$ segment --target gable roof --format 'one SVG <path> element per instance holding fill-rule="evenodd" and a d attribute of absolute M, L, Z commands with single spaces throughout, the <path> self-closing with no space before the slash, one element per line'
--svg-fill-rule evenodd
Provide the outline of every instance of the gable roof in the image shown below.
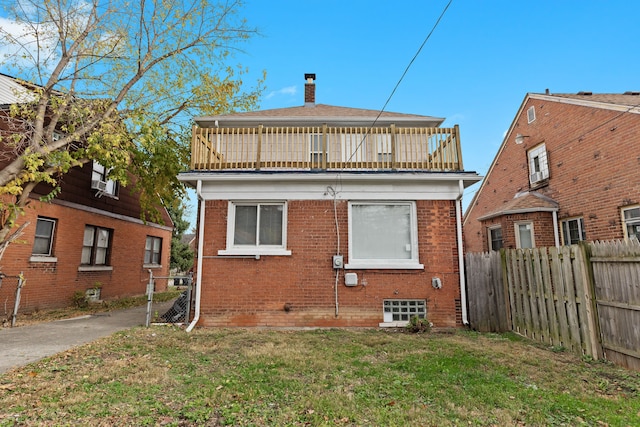
<path fill-rule="evenodd" d="M 559 207 L 558 203 L 552 199 L 537 192 L 531 192 L 527 191 L 525 192 L 517 193 L 512 200 L 501 206 L 496 210 L 483 216 L 478 218 L 480 221 L 503 215 L 534 212 L 550 212 L 557 211 Z"/>
<path fill-rule="evenodd" d="M 33 101 L 35 97 L 31 90 L 27 88 L 27 83 L 15 78 L 0 73 L 0 105 L 9 105 Z"/>
<path fill-rule="evenodd" d="M 553 94 L 527 93 L 524 98 L 508 129 L 498 150 L 479 188 L 475 193 L 464 215 L 463 223 L 466 224 L 470 212 L 474 209 L 475 203 L 482 191 L 497 161 L 507 144 L 507 142 L 513 138 L 514 126 L 520 116 L 525 113 L 524 109 L 530 99 L 536 99 L 588 107 L 606 109 L 616 111 L 623 113 L 640 114 L 640 92 L 631 91 L 621 94 L 594 94 L 590 92 L 579 92 L 575 94 L 563 93 Z M 489 217 L 485 215 L 481 218 L 485 219 Z"/>
<path fill-rule="evenodd" d="M 237 127 L 261 124 L 267 124 L 273 126 L 310 125 L 326 124 L 330 126 L 371 126 L 374 122 L 378 126 L 387 126 L 392 123 L 404 127 L 439 127 L 445 119 L 436 117 L 363 109 L 335 106 L 323 104 L 312 104 L 303 106 L 263 110 L 213 116 L 204 116 L 195 118 L 196 123 L 202 127 L 212 127 L 218 125 L 228 127 Z"/>
<path fill-rule="evenodd" d="M 584 106 L 595 108 L 600 108 L 626 112 L 640 114 L 640 92 L 630 91 L 620 94 L 610 93 L 594 94 L 590 92 L 579 92 L 575 94 L 551 94 L 547 93 L 543 94 L 529 93 L 525 98 L 522 105 L 526 104 L 527 100 L 531 98 Z M 519 109 L 517 117 L 521 112 Z"/>

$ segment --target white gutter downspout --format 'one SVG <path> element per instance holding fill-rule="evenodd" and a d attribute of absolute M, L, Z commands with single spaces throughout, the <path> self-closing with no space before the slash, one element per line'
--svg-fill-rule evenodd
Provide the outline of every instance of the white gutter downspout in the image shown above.
<path fill-rule="evenodd" d="M 461 307 L 462 311 L 462 321 L 464 325 L 468 325 L 467 307 L 466 284 L 465 272 L 464 268 L 462 226 L 462 198 L 464 190 L 463 180 L 459 180 L 459 185 L 460 193 L 456 200 L 456 223 L 457 229 L 458 251 L 459 270 L 460 282 Z"/>
<path fill-rule="evenodd" d="M 555 246 L 559 248 L 560 246 L 560 242 L 558 228 L 558 216 L 557 211 L 553 211 L 552 213 L 553 219 L 554 236 L 555 242 Z"/>
<path fill-rule="evenodd" d="M 205 203 L 201 193 L 202 185 L 202 180 L 197 180 L 196 190 L 197 196 L 200 203 L 198 239 L 197 260 L 196 285 L 196 292 L 195 311 L 193 320 L 186 329 L 186 333 L 191 332 L 199 320 L 200 314 L 201 297 L 202 277 L 202 270 L 204 237 L 205 209 Z"/>

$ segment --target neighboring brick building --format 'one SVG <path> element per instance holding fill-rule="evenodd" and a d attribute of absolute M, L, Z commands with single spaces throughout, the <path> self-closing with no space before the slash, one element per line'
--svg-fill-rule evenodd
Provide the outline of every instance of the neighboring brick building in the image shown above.
<path fill-rule="evenodd" d="M 477 252 L 504 247 L 508 248 L 553 246 L 575 243 L 582 240 L 594 241 L 640 237 L 640 92 L 629 92 L 622 94 L 595 94 L 582 92 L 577 94 L 527 94 L 485 178 L 470 204 L 464 218 L 464 235 L 466 252 Z"/>
<path fill-rule="evenodd" d="M 20 311 L 24 312 L 46 308 L 57 308 L 71 305 L 75 291 L 85 292 L 100 287 L 100 299 L 145 294 L 150 268 L 155 276 L 168 276 L 172 222 L 164 207 L 161 212 L 164 224 L 144 223 L 141 219 L 141 210 L 137 195 L 127 188 L 105 178 L 103 166 L 89 162 L 82 167 L 72 169 L 62 177 L 60 184 L 61 192 L 49 203 L 40 202 L 38 198 L 49 193 L 52 188 L 40 183 L 31 194 L 31 200 L 23 216 L 18 217 L 17 226 L 29 221 L 20 240 L 11 244 L 0 262 L 2 274 L 7 276 L 0 285 L 0 300 L 4 309 L 2 317 L 13 308 L 17 280 L 13 278 L 23 272 L 26 282 L 21 293 Z M 22 88 L 19 81 L 0 74 L 0 127 L 6 131 L 10 120 L 7 103 L 17 101 L 10 96 Z M 2 156 L 0 168 L 7 164 L 9 158 Z M 2 151 L 7 154 L 6 148 L 3 144 Z M 157 282 L 158 289 L 163 283 Z"/>
<path fill-rule="evenodd" d="M 464 279 L 460 268 L 462 260 L 461 198 L 464 188 L 481 179 L 476 173 L 463 171 L 458 128 L 439 128 L 444 119 L 315 104 L 315 75 L 306 75 L 305 106 L 199 118 L 193 134 L 192 170 L 181 174 L 180 179 L 196 188 L 200 200 L 198 233 L 196 317 L 191 326 L 404 326 L 411 315 L 428 318 L 437 327 L 456 327 L 466 322 L 466 302 L 464 298 Z"/>

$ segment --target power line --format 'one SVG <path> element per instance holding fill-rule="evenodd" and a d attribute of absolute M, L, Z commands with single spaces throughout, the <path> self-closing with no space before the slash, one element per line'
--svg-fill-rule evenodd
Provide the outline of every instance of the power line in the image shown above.
<path fill-rule="evenodd" d="M 356 146 L 354 151 L 347 160 L 348 163 L 351 160 L 361 147 L 372 129 L 379 119 L 394 95 L 407 73 L 438 26 L 452 2 L 454 0 L 449 0 L 449 1 L 442 11 L 438 18 L 420 46 L 413 57 L 410 61 L 381 109 L 372 123 L 367 130 L 359 144 Z"/>

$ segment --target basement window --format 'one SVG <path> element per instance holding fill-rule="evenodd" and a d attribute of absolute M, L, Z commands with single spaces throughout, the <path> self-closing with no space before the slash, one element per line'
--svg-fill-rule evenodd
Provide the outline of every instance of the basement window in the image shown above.
<path fill-rule="evenodd" d="M 426 300 L 419 299 L 417 300 L 401 300 L 391 299 L 383 301 L 383 322 L 378 326 L 385 327 L 390 327 L 405 326 L 412 317 L 416 316 L 421 319 L 426 319 Z"/>

